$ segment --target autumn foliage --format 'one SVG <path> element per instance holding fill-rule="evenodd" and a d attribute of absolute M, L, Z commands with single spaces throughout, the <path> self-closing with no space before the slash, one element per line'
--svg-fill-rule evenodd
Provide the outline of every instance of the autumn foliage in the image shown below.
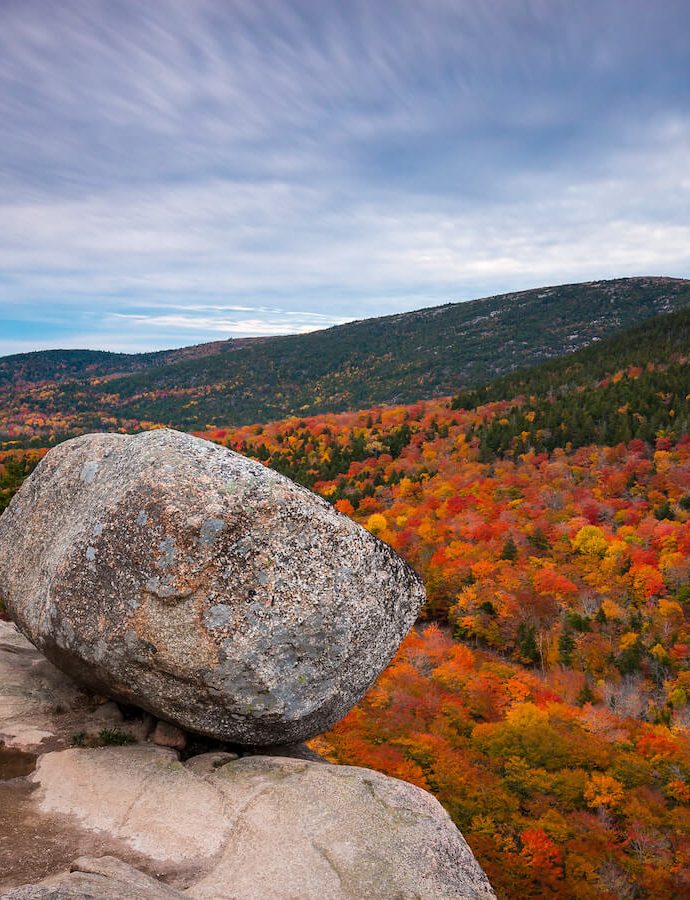
<path fill-rule="evenodd" d="M 258 459 L 312 488 L 396 549 L 422 574 L 429 598 L 422 619 L 362 703 L 316 744 L 333 761 L 372 767 L 432 791 L 459 825 L 501 897 L 676 898 L 690 893 L 690 438 L 658 429 L 653 440 L 630 439 L 606 446 L 564 441 L 558 446 L 530 420 L 518 431 L 518 415 L 529 417 L 535 407 L 499 399 L 471 409 L 455 408 L 446 400 L 209 431 L 202 436 Z M 29 451 L 14 450 L 0 461 L 0 471 L 16 487 Z M 492 451 L 492 435 L 501 433 L 507 440 Z"/>
<path fill-rule="evenodd" d="M 443 400 L 409 406 L 311 418 L 210 433 L 206 436 L 251 455 L 306 483 L 400 552 L 424 576 L 429 597 L 424 622 L 408 637 L 394 661 L 358 707 L 317 743 L 332 760 L 375 768 L 433 791 L 462 830 L 502 897 L 678 897 L 690 894 L 690 440 L 631 441 L 612 447 L 563 448 L 483 460 L 477 423 L 503 415 L 500 401 L 475 410 L 454 410 Z"/>

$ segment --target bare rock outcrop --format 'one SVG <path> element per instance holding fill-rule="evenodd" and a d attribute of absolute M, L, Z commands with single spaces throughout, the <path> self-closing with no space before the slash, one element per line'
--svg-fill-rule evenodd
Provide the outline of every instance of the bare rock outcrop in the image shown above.
<path fill-rule="evenodd" d="M 462 837 L 438 803 L 424 791 L 365 769 L 329 765 L 302 758 L 309 752 L 297 745 L 262 748 L 272 756 L 242 757 L 227 751 L 208 751 L 179 762 L 177 751 L 142 742 L 148 733 L 114 706 L 80 690 L 22 637 L 11 623 L 0 622 L 0 835 L 0 896 L 9 900 L 58 900 L 84 897 L 161 899 L 185 897 L 293 900 L 349 900 L 356 898 L 493 898 L 493 893 Z M 138 734 L 140 743 L 99 749 L 68 748 L 76 733 L 96 735 L 107 721 L 110 732 Z"/>
<path fill-rule="evenodd" d="M 258 463 L 200 439 L 167 429 L 135 435 L 88 435 L 63 443 L 49 452 L 0 519 L 0 597 L 24 634 L 58 667 L 96 691 L 199 734 L 247 745 L 278 744 L 303 740 L 328 728 L 355 704 L 389 660 L 415 618 L 425 595 L 419 578 L 390 548 L 312 493 Z"/>
<path fill-rule="evenodd" d="M 48 878 L 36 884 L 21 886 L 2 895 L 5 900 L 92 900 L 135 900 L 182 900 L 185 895 L 147 875 L 134 867 L 114 857 L 105 856 L 97 858 L 81 857 L 73 862 L 69 871 Z"/>
<path fill-rule="evenodd" d="M 156 867 L 169 873 L 166 879 L 172 891 L 196 900 L 287 900 L 351 900 L 406 897 L 488 900 L 495 895 L 459 831 L 437 801 L 429 794 L 409 784 L 366 769 L 346 766 L 331 766 L 291 758 L 243 757 L 202 776 L 179 762 L 173 752 L 149 745 L 95 750 L 71 750 L 43 755 L 32 778 L 39 786 L 36 799 L 42 811 L 78 822 L 82 828 L 108 835 L 151 860 Z M 34 896 L 15 891 L 7 896 L 21 898 Z"/>
<path fill-rule="evenodd" d="M 11 622 L 0 621 L 0 746 L 36 754 L 51 749 L 61 749 L 69 746 L 75 733 L 98 733 L 102 728 L 122 728 L 122 716 L 115 703 L 108 703 L 81 688 L 46 659 L 20 634 Z M 130 731 L 129 723 L 124 730 Z"/>

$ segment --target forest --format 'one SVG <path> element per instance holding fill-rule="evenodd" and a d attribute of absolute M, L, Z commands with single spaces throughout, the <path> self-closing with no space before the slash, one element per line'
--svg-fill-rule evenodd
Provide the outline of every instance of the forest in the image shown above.
<path fill-rule="evenodd" d="M 678 313 L 657 322 L 648 346 L 643 335 L 604 360 L 606 349 L 597 347 L 493 385 L 483 393 L 197 432 L 200 436 L 255 458 L 311 488 L 399 551 L 424 577 L 429 599 L 422 618 L 361 704 L 312 746 L 334 762 L 368 766 L 432 790 L 460 827 L 501 897 L 672 898 L 690 895 L 690 439 L 688 429 L 687 313 Z M 0 502 L 3 506 L 45 450 L 6 445 L 0 456 Z"/>
<path fill-rule="evenodd" d="M 677 897 L 690 893 L 690 705 L 690 438 L 659 437 L 650 443 L 636 438 L 610 446 L 561 447 L 487 459 L 478 434 L 478 423 L 506 415 L 503 402 L 468 411 L 439 401 L 207 433 L 207 437 L 256 457 L 307 484 L 394 547 L 422 573 L 429 593 L 425 617 L 362 704 L 314 746 L 334 761 L 371 766 L 433 790 L 461 828 L 501 896 L 618 897 Z"/>
<path fill-rule="evenodd" d="M 642 323 L 653 325 L 666 315 L 690 306 L 690 280 L 668 278 L 629 278 L 600 282 L 552 286 L 352 322 L 305 334 L 227 340 L 156 353 L 130 355 L 76 350 L 21 354 L 0 359 L 0 441 L 13 440 L 25 443 L 54 442 L 71 433 L 99 428 L 131 430 L 159 423 L 186 430 L 203 430 L 217 424 L 232 425 L 414 401 L 479 388 L 480 401 L 512 398 L 523 392 L 509 373 L 591 348 L 604 368 L 609 341 L 635 328 L 630 345 L 634 349 Z M 483 390 L 501 375 L 507 379 Z"/>

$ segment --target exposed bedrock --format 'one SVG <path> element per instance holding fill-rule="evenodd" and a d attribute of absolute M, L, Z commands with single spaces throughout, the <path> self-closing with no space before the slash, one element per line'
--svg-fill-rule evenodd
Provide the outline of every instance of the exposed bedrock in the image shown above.
<path fill-rule="evenodd" d="M 69 751 L 42 755 L 32 780 L 39 786 L 34 796 L 42 814 L 52 814 L 119 843 L 125 856 L 134 852 L 147 861 L 146 868 L 167 873 L 167 886 L 116 860 L 79 860 L 74 874 L 49 878 L 47 884 L 13 889 L 4 895 L 10 900 L 84 896 L 114 897 L 139 896 L 148 898 L 185 897 L 208 900 L 346 900 L 404 898 L 486 900 L 496 897 L 466 842 L 439 803 L 422 789 L 366 769 L 268 757 L 244 757 L 201 777 L 178 761 L 173 751 L 143 746 Z M 82 885 L 99 888 L 101 892 L 77 894 Z"/>

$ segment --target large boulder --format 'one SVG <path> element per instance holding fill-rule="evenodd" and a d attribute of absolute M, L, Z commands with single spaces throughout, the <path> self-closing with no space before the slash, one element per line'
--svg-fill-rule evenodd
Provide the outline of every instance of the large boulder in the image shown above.
<path fill-rule="evenodd" d="M 147 870 L 163 874 L 170 889 L 199 900 L 289 900 L 359 900 L 363 898 L 458 898 L 489 900 L 495 896 L 466 842 L 439 803 L 424 790 L 364 768 L 337 766 L 285 758 L 243 757 L 201 777 L 177 760 L 174 753 L 147 745 L 96 750 L 70 750 L 42 755 L 33 777 L 38 786 L 33 796 L 42 814 L 79 823 L 81 827 L 117 842 L 126 856 L 135 851 Z M 49 893 L 32 895 L 27 888 L 6 895 L 11 898 L 54 897 Z M 112 876 L 127 877 L 124 869 Z"/>
<path fill-rule="evenodd" d="M 299 741 L 327 729 L 355 704 L 391 657 L 416 617 L 425 595 L 419 578 L 391 549 L 314 494 L 260 464 L 219 446 L 167 429 L 136 435 L 86 435 L 51 449 L 0 519 L 0 598 L 21 630 L 54 664 L 90 688 L 198 733 L 238 743 L 258 745 Z"/>

